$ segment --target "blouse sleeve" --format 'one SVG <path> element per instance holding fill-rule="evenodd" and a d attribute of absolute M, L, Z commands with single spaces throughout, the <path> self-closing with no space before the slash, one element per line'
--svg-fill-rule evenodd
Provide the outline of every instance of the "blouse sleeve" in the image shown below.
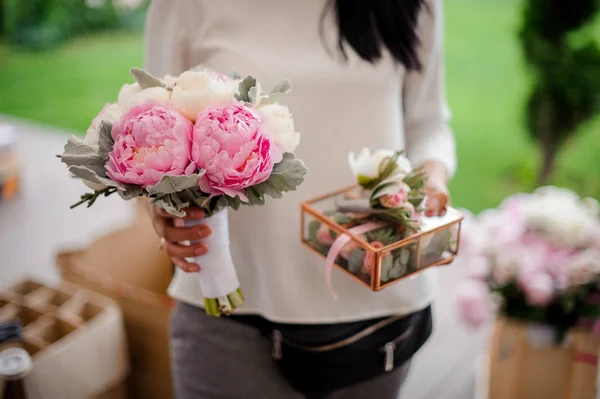
<path fill-rule="evenodd" d="M 420 45 L 419 52 L 420 60 L 423 66 L 420 71 L 410 71 L 406 73 L 404 80 L 404 122 L 407 154 L 412 163 L 416 166 L 420 166 L 429 161 L 437 161 L 445 165 L 450 178 L 456 170 L 456 156 L 454 135 L 449 125 L 451 114 L 446 102 L 443 54 L 443 13 L 442 0 L 431 0 L 425 2 L 426 6 L 421 14 L 419 25 L 419 33 Z"/>
<path fill-rule="evenodd" d="M 188 0 L 152 0 L 146 17 L 145 36 L 145 57 L 144 64 L 147 71 L 156 76 L 162 76 L 166 74 L 178 75 L 191 67 L 188 61 L 189 55 L 189 39 L 192 34 L 192 18 L 195 18 L 193 3 Z"/>

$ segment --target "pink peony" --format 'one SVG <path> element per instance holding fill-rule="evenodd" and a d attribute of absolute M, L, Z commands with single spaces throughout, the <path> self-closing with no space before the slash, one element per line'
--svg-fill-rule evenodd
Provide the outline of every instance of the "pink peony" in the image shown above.
<path fill-rule="evenodd" d="M 210 107 L 200 112 L 197 117 L 192 134 L 192 160 L 201 169 L 206 171 L 205 175 L 200 179 L 200 186 L 203 191 L 212 195 L 225 194 L 231 196 L 240 196 L 241 200 L 248 201 L 242 190 L 263 182 L 269 178 L 274 166 L 273 147 L 270 137 L 266 132 L 262 123 L 255 112 L 241 103 L 227 103 L 220 106 Z"/>
<path fill-rule="evenodd" d="M 191 163 L 189 155 L 191 146 L 190 137 L 192 130 L 192 123 L 186 118 L 167 106 L 154 103 L 148 103 L 131 108 L 113 127 L 112 134 L 114 144 L 106 166 L 108 176 L 115 181 L 147 187 L 158 183 L 164 175 L 191 175 L 196 169 L 195 165 Z"/>
<path fill-rule="evenodd" d="M 458 298 L 459 311 L 463 319 L 470 325 L 474 327 L 481 325 L 487 317 L 489 304 L 489 297 L 488 288 L 485 283 L 479 280 L 468 280 L 462 283 Z"/>
<path fill-rule="evenodd" d="M 319 244 L 327 246 L 328 245 L 332 245 L 335 240 L 335 239 L 331 233 L 331 230 L 325 225 L 321 225 L 317 231 L 316 238 L 319 243 Z"/>
<path fill-rule="evenodd" d="M 366 251 L 364 256 L 363 263 L 363 268 L 367 274 L 372 275 L 373 271 L 375 267 L 375 253 L 370 251 Z M 385 245 L 378 241 L 374 241 L 369 244 L 377 249 L 383 248 Z M 382 254 L 384 258 L 385 257 L 391 254 L 387 252 Z"/>
<path fill-rule="evenodd" d="M 549 304 L 554 297 L 555 293 L 554 281 L 550 275 L 546 273 L 526 273 L 519 276 L 519 281 L 520 285 L 524 291 L 529 304 L 536 306 L 545 306 Z"/>
<path fill-rule="evenodd" d="M 380 197 L 379 201 L 383 207 L 388 208 L 397 208 L 401 206 L 408 201 L 409 191 L 410 193 L 410 187 L 405 183 L 401 183 L 398 191 L 394 194 L 386 194 Z"/>

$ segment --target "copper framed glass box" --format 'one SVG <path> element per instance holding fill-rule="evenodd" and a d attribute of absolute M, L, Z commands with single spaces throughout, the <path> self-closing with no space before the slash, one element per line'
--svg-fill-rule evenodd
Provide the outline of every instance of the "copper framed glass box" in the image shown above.
<path fill-rule="evenodd" d="M 455 209 L 448 207 L 446 215 L 439 217 L 420 217 L 419 227 L 414 230 L 407 230 L 401 226 L 392 223 L 380 222 L 375 223 L 370 215 L 362 213 L 344 213 L 337 210 L 340 201 L 360 197 L 363 190 L 355 185 L 303 202 L 301 206 L 301 240 L 305 246 L 324 258 L 330 257 L 336 266 L 364 285 L 375 291 L 383 289 L 397 282 L 435 266 L 448 265 L 454 260 L 458 252 L 460 243 L 460 232 L 463 215 Z"/>

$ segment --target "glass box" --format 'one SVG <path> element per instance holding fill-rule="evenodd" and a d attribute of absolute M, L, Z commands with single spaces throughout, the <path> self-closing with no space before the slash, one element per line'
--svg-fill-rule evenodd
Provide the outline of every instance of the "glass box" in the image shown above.
<path fill-rule="evenodd" d="M 439 217 L 420 217 L 420 228 L 410 231 L 397 224 L 382 222 L 375 222 L 370 215 L 361 213 L 344 213 L 337 210 L 340 200 L 359 198 L 362 194 L 360 188 L 353 186 L 301 203 L 301 240 L 306 247 L 325 258 L 330 257 L 336 266 L 364 285 L 375 291 L 385 288 L 403 279 L 421 272 L 430 267 L 451 264 L 459 251 L 460 232 L 463 215 L 455 209 L 448 207 L 446 215 Z"/>

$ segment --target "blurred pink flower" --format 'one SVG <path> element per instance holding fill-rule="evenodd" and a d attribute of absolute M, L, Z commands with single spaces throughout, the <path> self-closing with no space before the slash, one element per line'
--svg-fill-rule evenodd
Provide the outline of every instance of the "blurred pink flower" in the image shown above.
<path fill-rule="evenodd" d="M 461 285 L 458 297 L 458 305 L 460 314 L 465 321 L 471 326 L 476 327 L 482 324 L 487 317 L 489 310 L 489 294 L 487 285 L 479 280 L 467 280 Z"/>
<path fill-rule="evenodd" d="M 546 306 L 553 300 L 555 293 L 554 281 L 550 275 L 546 273 L 527 273 L 519 276 L 519 281 L 520 285 L 524 291 L 529 304 L 536 306 Z"/>
<path fill-rule="evenodd" d="M 212 195 L 225 194 L 232 197 L 238 196 L 244 201 L 248 201 L 242 190 L 263 182 L 269 178 L 274 166 L 273 153 L 273 147 L 270 137 L 266 132 L 262 123 L 255 112 L 241 103 L 228 103 L 220 106 L 210 107 L 200 112 L 197 116 L 192 135 L 192 159 L 200 169 L 204 169 L 206 173 L 200 180 L 200 186 L 203 191 Z"/>
<path fill-rule="evenodd" d="M 520 241 L 522 235 L 525 231 L 525 227 L 523 219 L 515 212 L 506 212 L 499 210 L 488 210 L 483 212 L 479 215 L 478 232 L 487 239 L 486 247 L 502 248 Z"/>
<path fill-rule="evenodd" d="M 597 319 L 594 323 L 592 329 L 592 333 L 597 336 L 600 336 L 600 319 Z"/>
<path fill-rule="evenodd" d="M 354 240 L 350 240 L 347 244 L 345 244 L 343 248 L 340 250 L 339 255 L 343 258 L 347 260 L 349 259 L 350 255 L 351 252 L 355 249 L 361 247 Z"/>
<path fill-rule="evenodd" d="M 321 225 L 317 231 L 316 238 L 319 243 L 319 244 L 327 246 L 328 245 L 332 245 L 335 240 L 336 239 L 332 236 L 331 231 L 326 225 Z"/>
<path fill-rule="evenodd" d="M 481 280 L 485 280 L 489 276 L 491 269 L 490 263 L 488 258 L 484 256 L 478 255 L 480 256 L 475 256 L 468 259 L 468 274 L 471 278 Z"/>
<path fill-rule="evenodd" d="M 404 182 L 398 184 L 399 187 L 397 192 L 392 194 L 386 194 L 379 198 L 381 205 L 386 208 L 397 208 L 403 205 L 408 201 L 408 197 L 411 190 L 410 186 Z M 413 209 L 414 212 L 414 206 Z"/>
<path fill-rule="evenodd" d="M 375 267 L 375 253 L 367 250 L 364 257 L 363 264 L 364 271 L 371 276 Z M 373 241 L 369 244 L 377 249 L 383 248 L 385 245 L 378 241 Z M 385 257 L 391 254 L 387 252 L 382 254 L 384 258 Z"/>
<path fill-rule="evenodd" d="M 112 134 L 114 145 L 106 165 L 107 175 L 112 179 L 119 182 L 147 187 L 158 183 L 164 175 L 191 175 L 196 169 L 195 165 L 190 162 L 190 135 L 192 131 L 192 123 L 186 118 L 168 106 L 152 103 L 148 103 L 131 108 L 118 122 L 113 125 Z"/>

